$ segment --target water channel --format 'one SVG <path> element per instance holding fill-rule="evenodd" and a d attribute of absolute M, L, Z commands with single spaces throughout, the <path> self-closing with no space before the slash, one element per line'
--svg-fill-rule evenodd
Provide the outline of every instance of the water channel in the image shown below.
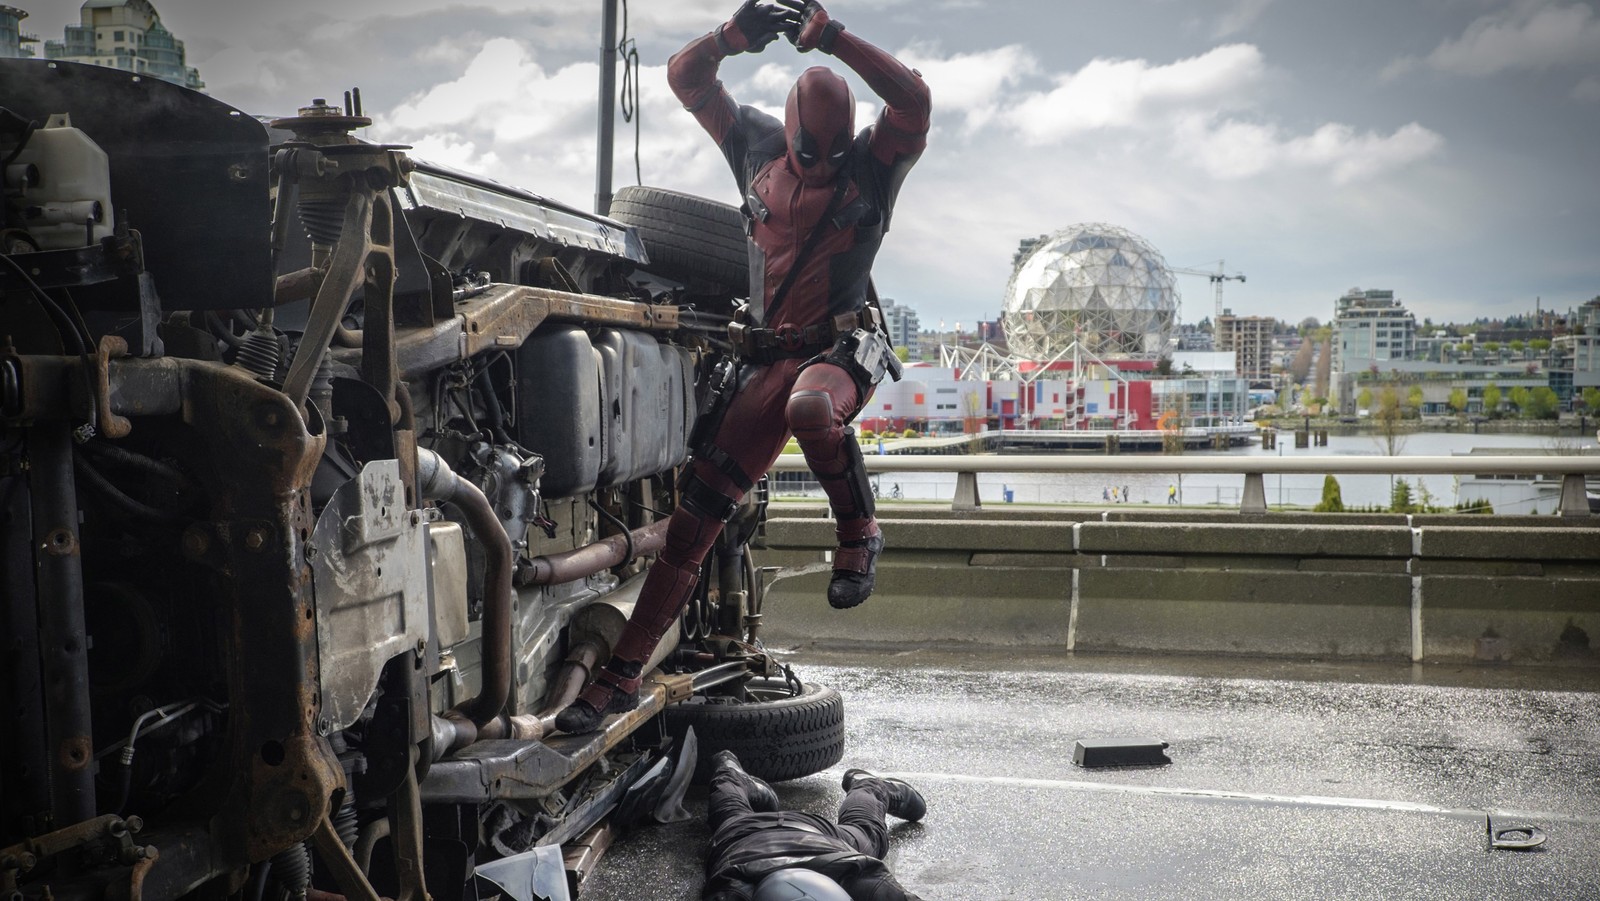
<path fill-rule="evenodd" d="M 1163 505 L 1168 503 L 1169 487 L 1178 489 L 1181 504 L 1237 507 L 1243 490 L 1244 475 L 1212 474 L 1079 474 L 1009 473 L 979 476 L 980 495 L 986 504 L 1004 503 L 1008 495 L 1013 503 L 1123 503 Z M 1398 438 L 1398 456 L 1446 456 L 1493 449 L 1531 449 L 1566 452 L 1595 446 L 1595 440 L 1541 435 L 1416 432 Z M 1402 460 L 1393 475 L 1336 475 L 1345 506 L 1389 506 L 1394 478 L 1404 478 L 1411 485 L 1413 499 L 1434 506 L 1453 506 L 1460 501 L 1482 499 L 1460 491 L 1460 477 L 1406 474 Z M 1385 456 L 1386 449 L 1382 436 L 1329 434 L 1327 447 L 1294 448 L 1293 433 L 1280 431 L 1276 450 L 1263 450 L 1259 443 L 1226 451 L 1192 451 L 1187 456 L 1302 456 Z M 919 500 L 950 500 L 954 497 L 955 475 L 946 473 L 898 473 L 872 476 L 880 497 Z M 1321 500 L 1324 476 L 1311 474 L 1266 475 L 1267 502 L 1272 507 L 1312 507 Z M 1534 513 L 1531 482 L 1527 502 L 1495 504 L 1495 513 Z M 821 496 L 815 482 L 807 483 L 801 495 Z M 795 495 L 792 485 L 774 491 L 779 497 Z"/>

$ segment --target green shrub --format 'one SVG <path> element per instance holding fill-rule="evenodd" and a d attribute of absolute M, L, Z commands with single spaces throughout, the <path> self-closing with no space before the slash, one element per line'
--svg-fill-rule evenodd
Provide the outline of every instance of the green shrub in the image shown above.
<path fill-rule="evenodd" d="M 908 439 L 919 438 L 920 434 L 917 430 L 909 428 L 903 431 L 902 437 Z"/>
<path fill-rule="evenodd" d="M 1410 484 L 1405 478 L 1397 478 L 1394 484 L 1391 494 L 1390 512 L 1401 513 L 1407 513 L 1416 512 L 1416 508 L 1413 498 Z"/>
<path fill-rule="evenodd" d="M 1313 508 L 1315 512 L 1345 512 L 1340 485 L 1332 475 L 1328 474 L 1325 479 L 1322 491 L 1321 501 Z"/>

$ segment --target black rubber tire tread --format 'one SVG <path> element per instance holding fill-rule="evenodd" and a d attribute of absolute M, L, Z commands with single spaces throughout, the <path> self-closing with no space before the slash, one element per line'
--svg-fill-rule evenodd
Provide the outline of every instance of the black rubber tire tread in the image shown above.
<path fill-rule="evenodd" d="M 709 780 L 711 756 L 722 750 L 734 751 L 746 771 L 771 783 L 800 778 L 828 769 L 843 758 L 845 738 L 843 697 L 836 689 L 806 682 L 800 695 L 769 701 L 734 703 L 708 703 L 701 696 L 667 707 L 664 714 L 668 732 L 680 740 L 689 725 L 694 727 L 700 752 L 693 783 L 703 786 Z M 783 680 L 756 679 L 750 684 L 756 688 L 783 688 Z"/>
<path fill-rule="evenodd" d="M 698 196 L 649 186 L 624 186 L 614 193 L 609 216 L 637 230 L 651 261 L 649 270 L 679 281 L 740 296 L 748 293 L 749 275 L 744 216 L 737 208 Z"/>

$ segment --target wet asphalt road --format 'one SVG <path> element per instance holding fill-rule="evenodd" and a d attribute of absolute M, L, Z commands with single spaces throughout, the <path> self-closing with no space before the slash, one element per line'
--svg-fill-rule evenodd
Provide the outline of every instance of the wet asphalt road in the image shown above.
<path fill-rule="evenodd" d="M 1600 899 L 1600 668 L 1566 670 L 1109 657 L 1041 658 L 922 651 L 871 655 L 804 652 L 786 655 L 805 679 L 838 687 L 846 698 L 847 750 L 839 769 L 776 786 L 785 806 L 831 814 L 841 795 L 837 781 L 844 765 L 903 775 L 925 791 L 931 811 L 921 824 L 901 824 L 892 833 L 891 863 L 905 885 L 927 899 L 1360 899 Z M 698 899 L 706 828 L 699 822 L 635 830 L 619 840 L 582 893 L 584 901 Z M 1071 763 L 1076 738 L 1146 737 L 1170 742 L 1170 767 L 1087 771 Z M 1531 852 L 1487 851 L 1486 816 L 1492 812 L 1500 825 L 1532 823 L 1549 834 L 1544 848 Z"/>

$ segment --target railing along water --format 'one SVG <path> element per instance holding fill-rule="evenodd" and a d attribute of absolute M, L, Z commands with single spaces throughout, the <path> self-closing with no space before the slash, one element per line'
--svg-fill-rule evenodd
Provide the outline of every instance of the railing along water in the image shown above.
<path fill-rule="evenodd" d="M 1600 455 L 1553 455 L 1536 457 L 1499 455 L 1421 456 L 1321 456 L 1309 458 L 1160 455 L 1137 457 L 1078 454 L 1070 455 L 970 455 L 948 456 L 910 455 L 867 455 L 864 459 L 868 473 L 953 473 L 958 477 L 952 510 L 973 510 L 981 507 L 976 475 L 1011 473 L 1105 474 L 1128 473 L 1217 474 L 1243 475 L 1246 481 L 1239 512 L 1246 514 L 1263 514 L 1268 512 L 1264 476 L 1271 474 L 1369 474 L 1561 476 L 1562 482 L 1559 510 L 1561 516 L 1590 516 L 1585 487 L 1585 476 L 1600 475 Z M 804 472 L 808 469 L 801 454 L 785 454 L 772 466 L 775 472 Z"/>

